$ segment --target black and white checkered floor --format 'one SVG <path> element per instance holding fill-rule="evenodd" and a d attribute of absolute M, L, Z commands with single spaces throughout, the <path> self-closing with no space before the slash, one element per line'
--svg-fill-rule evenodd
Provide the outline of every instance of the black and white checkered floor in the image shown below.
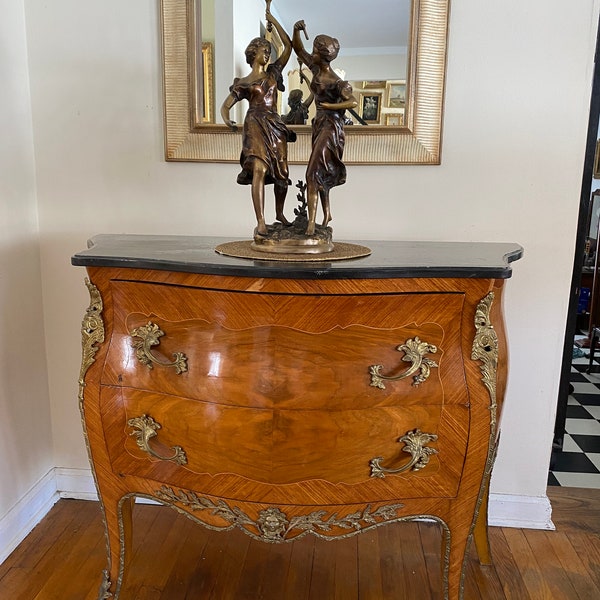
<path fill-rule="evenodd" d="M 568 400 L 565 437 L 562 452 L 554 454 L 547 485 L 553 485 L 600 489 L 600 368 L 596 363 L 591 374 L 585 374 L 589 360 L 585 358 L 575 358 L 572 363 L 571 382 L 574 389 Z M 600 359 L 600 352 L 596 355 Z"/>

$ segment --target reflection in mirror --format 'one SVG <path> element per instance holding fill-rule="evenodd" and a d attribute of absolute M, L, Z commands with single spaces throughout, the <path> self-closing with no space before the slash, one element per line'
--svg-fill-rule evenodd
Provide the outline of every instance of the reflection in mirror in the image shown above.
<path fill-rule="evenodd" d="M 358 104 L 354 115 L 346 114 L 355 126 L 347 128 L 350 138 L 346 153 L 346 163 L 439 164 L 448 12 L 448 0 L 370 0 L 367 7 L 341 0 L 302 0 L 272 0 L 271 11 L 288 32 L 299 18 L 305 20 L 310 38 L 305 44 L 309 50 L 316 35 L 325 33 L 340 39 L 341 51 L 334 65 L 339 75 L 352 84 Z M 265 29 L 265 0 L 162 0 L 162 22 L 165 108 L 166 154 L 168 160 L 236 161 L 239 143 L 222 122 L 218 110 L 234 79 L 246 73 L 244 50 L 251 38 L 264 35 L 270 39 L 275 53 L 282 43 Z M 303 101 L 309 97 L 309 87 L 301 80 L 299 67 L 294 56 L 288 64 L 286 91 L 278 98 L 280 114 L 287 114 L 291 90 L 301 90 Z M 290 162 L 305 162 L 310 151 L 310 123 L 313 107 L 305 127 L 297 126 L 299 141 L 290 148 Z M 243 112 L 231 116 L 241 125 Z"/>
<path fill-rule="evenodd" d="M 406 84 L 409 58 L 411 11 L 412 0 L 370 0 L 369 5 L 369 20 L 366 28 L 364 10 L 361 6 L 341 6 L 335 2 L 325 3 L 320 0 L 272 0 L 271 11 L 290 35 L 297 20 L 304 19 L 312 39 L 321 32 L 340 39 L 341 49 L 335 65 L 338 75 L 351 83 L 360 102 L 357 114 L 349 115 L 355 124 L 388 125 L 402 125 L 404 121 Z M 195 42 L 196 49 L 214 48 L 214 72 L 196 78 L 198 103 L 200 107 L 207 99 L 207 90 L 202 88 L 202 84 L 215 89 L 214 104 L 220 106 L 234 78 L 243 76 L 248 69 L 244 61 L 244 47 L 253 37 L 264 36 L 272 42 L 273 54 L 282 50 L 276 31 L 268 32 L 265 26 L 265 0 L 202 0 L 196 4 L 197 17 L 196 30 L 202 37 Z M 300 89 L 305 100 L 311 94 L 306 80 L 301 81 L 300 66 L 294 56 L 288 66 L 285 88 L 279 99 L 279 108 L 281 115 L 289 111 L 289 91 Z M 239 123 L 243 122 L 245 106 L 241 103 L 235 107 L 235 120 Z M 314 115 L 314 106 L 309 109 L 308 124 Z M 199 118 L 197 124 L 215 121 Z M 204 63 L 195 68 L 201 74 Z M 222 123 L 220 116 L 216 114 L 216 123 Z M 206 115 L 207 111 L 199 108 L 199 113 Z M 304 75 L 311 76 L 304 66 Z"/>
<path fill-rule="evenodd" d="M 300 18 L 304 19 L 311 34 L 311 40 L 320 33 L 326 33 L 338 38 L 341 44 L 340 54 L 336 60 L 336 70 L 341 78 L 350 82 L 359 102 L 357 110 L 348 115 L 354 124 L 371 125 L 402 125 L 404 121 L 406 81 L 409 61 L 411 0 L 374 0 L 369 3 L 369 17 L 366 21 L 363 6 L 346 5 L 342 8 L 334 3 L 328 4 L 318 0 L 306 0 L 301 3 L 290 0 L 273 0 L 272 7 L 276 7 L 286 28 L 293 27 L 293 23 Z M 301 84 L 298 65 L 288 73 L 288 94 L 291 89 L 300 88 L 306 97 L 309 93 L 306 83 Z M 308 124 L 314 113 L 314 106 L 310 109 Z M 281 102 L 286 106 L 287 94 Z M 390 115 L 394 115 L 394 119 L 390 120 Z"/>

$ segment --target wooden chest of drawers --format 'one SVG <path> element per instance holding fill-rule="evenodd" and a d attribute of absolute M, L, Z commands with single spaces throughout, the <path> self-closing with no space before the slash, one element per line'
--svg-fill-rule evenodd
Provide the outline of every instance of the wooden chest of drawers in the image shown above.
<path fill-rule="evenodd" d="M 503 281 L 511 274 L 507 263 L 520 257 L 522 249 L 514 244 L 428 244 L 376 243 L 371 257 L 337 263 L 252 262 L 214 254 L 215 239 L 156 236 L 96 236 L 89 249 L 73 256 L 73 264 L 87 266 L 91 302 L 84 318 L 80 398 L 85 435 L 105 517 L 110 559 L 99 598 L 118 598 L 127 570 L 132 523 L 131 510 L 135 496 L 150 498 L 177 508 L 209 528 L 238 528 L 265 542 L 285 542 L 307 533 L 328 538 L 352 536 L 370 528 L 428 516 L 441 524 L 444 540 L 442 564 L 445 597 L 454 600 L 462 596 L 462 564 L 468 539 L 473 533 L 481 561 L 490 562 L 486 523 L 487 491 L 496 444 L 506 372 L 506 356 L 501 304 Z"/>

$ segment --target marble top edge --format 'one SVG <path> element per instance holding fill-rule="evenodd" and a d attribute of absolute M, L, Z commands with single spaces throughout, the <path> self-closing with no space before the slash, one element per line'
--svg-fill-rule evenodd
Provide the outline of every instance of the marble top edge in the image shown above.
<path fill-rule="evenodd" d="M 459 242 L 394 241 L 354 240 L 350 242 L 366 246 L 372 251 L 369 256 L 340 261 L 298 262 L 293 263 L 228 257 L 216 253 L 214 248 L 220 244 L 242 238 L 209 237 L 173 235 L 113 234 L 99 234 L 88 240 L 88 248 L 72 256 L 72 264 L 78 266 L 104 266 L 128 268 L 149 268 L 187 272 L 244 276 L 306 278 L 462 277 L 510 278 L 512 270 L 509 264 L 523 256 L 523 249 L 519 244 L 502 242 Z"/>

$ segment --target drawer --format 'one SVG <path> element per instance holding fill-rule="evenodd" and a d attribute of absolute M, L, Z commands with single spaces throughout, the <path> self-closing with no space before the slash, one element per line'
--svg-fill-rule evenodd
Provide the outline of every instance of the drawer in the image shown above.
<path fill-rule="evenodd" d="M 421 480 L 414 490 L 429 494 L 433 488 L 448 496 L 456 493 L 467 445 L 469 413 L 467 408 L 460 406 L 381 407 L 367 410 L 297 410 L 261 409 L 218 405 L 130 389 L 102 388 L 102 418 L 113 471 L 119 474 L 137 475 L 175 485 L 197 487 L 197 476 L 206 476 L 213 486 L 220 476 L 226 480 L 233 476 L 254 482 L 257 495 L 271 487 L 305 483 L 312 486 L 320 480 L 336 486 L 373 486 L 385 481 L 387 487 L 396 480 L 405 494 L 407 482 Z M 420 463 L 415 469 L 406 467 L 411 461 Z M 398 440 L 411 431 L 411 440 Z M 424 434 L 413 444 L 417 430 Z M 377 463 L 384 468 L 377 478 Z M 390 471 L 407 468 L 398 475 Z"/>
<path fill-rule="evenodd" d="M 115 323 L 101 383 L 176 395 L 216 404 L 254 408 L 307 409 L 334 408 L 340 410 L 406 405 L 467 404 L 468 399 L 461 353 L 461 330 L 463 299 L 461 294 L 402 294 L 335 296 L 295 296 L 226 292 L 127 282 L 113 282 L 112 292 L 115 302 Z M 146 358 L 139 358 L 135 346 L 147 346 Z M 184 367 L 175 365 L 179 355 Z"/>

